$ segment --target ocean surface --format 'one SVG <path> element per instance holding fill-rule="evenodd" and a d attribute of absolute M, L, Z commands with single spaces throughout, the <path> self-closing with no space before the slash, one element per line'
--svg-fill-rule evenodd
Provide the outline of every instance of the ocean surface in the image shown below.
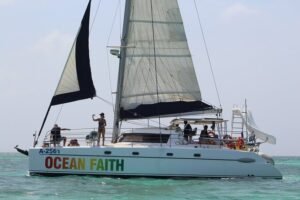
<path fill-rule="evenodd" d="M 27 170 L 28 166 L 28 162 L 27 157 L 17 153 L 0 153 L 0 199 L 13 200 L 19 199 L 26 200 L 68 199 L 72 200 L 83 199 L 89 200 L 100 199 L 108 200 L 113 199 L 121 200 L 126 199 L 135 199 L 139 200 L 148 199 L 154 200 L 169 199 L 182 199 L 195 200 L 199 199 L 246 200 L 254 200 L 258 199 L 269 200 L 293 200 L 300 199 L 300 157 L 274 157 L 277 168 L 283 173 L 283 179 L 279 180 L 255 178 L 235 179 L 190 179 L 192 180 L 178 179 L 129 178 L 131 179 L 106 178 L 87 176 L 68 176 L 54 177 L 28 176 Z"/>

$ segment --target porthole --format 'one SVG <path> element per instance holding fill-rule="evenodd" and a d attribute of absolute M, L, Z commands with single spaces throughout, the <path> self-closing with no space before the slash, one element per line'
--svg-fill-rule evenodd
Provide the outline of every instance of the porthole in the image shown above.
<path fill-rule="evenodd" d="M 109 155 L 113 152 L 110 151 L 105 151 L 104 154 Z"/>

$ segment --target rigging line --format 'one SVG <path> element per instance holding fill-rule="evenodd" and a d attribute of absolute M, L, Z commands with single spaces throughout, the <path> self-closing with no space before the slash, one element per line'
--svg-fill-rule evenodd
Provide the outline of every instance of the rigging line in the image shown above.
<path fill-rule="evenodd" d="M 55 120 L 55 123 L 53 124 L 57 124 L 58 118 L 59 118 L 64 104 L 62 104 L 59 111 Z"/>
<path fill-rule="evenodd" d="M 112 33 L 115 21 L 116 21 L 116 19 L 119 7 L 120 7 L 120 0 L 119 2 L 116 9 L 114 13 L 113 22 L 110 29 L 109 35 L 107 41 L 107 46 L 110 46 L 108 44 L 110 40 Z"/>
<path fill-rule="evenodd" d="M 107 60 L 106 58 L 107 62 L 108 73 L 109 79 L 109 84 L 111 93 L 110 97 L 111 95 L 111 102 L 109 102 L 112 106 L 113 112 L 113 114 L 115 109 L 113 105 L 114 103 L 113 99 L 112 86 L 111 74 L 110 69 L 109 54 L 107 50 L 107 54 L 106 56 Z"/>
<path fill-rule="evenodd" d="M 160 102 L 159 98 L 158 89 L 159 89 L 158 82 L 157 65 L 156 58 L 155 39 L 155 33 L 154 26 L 153 9 L 153 2 L 152 0 L 150 1 L 151 7 L 151 22 L 152 28 L 153 44 L 154 61 L 155 71 L 155 78 L 156 84 L 157 100 L 157 107 L 156 109 L 158 113 L 159 113 L 159 100 Z M 162 147 L 162 139 L 161 126 L 160 122 L 161 124 L 161 120 L 160 113 L 158 116 L 159 123 L 160 137 L 160 144 Z"/>
<path fill-rule="evenodd" d="M 221 109 L 222 107 L 220 97 L 216 82 L 213 69 L 209 53 L 206 41 L 204 34 L 203 28 L 201 22 L 199 13 L 198 8 L 196 2 L 196 0 L 194 0 L 194 4 L 196 9 L 198 20 L 198 22 L 200 26 L 201 31 L 204 44 L 206 52 L 208 58 L 209 64 L 213 79 L 215 88 L 216 90 L 217 95 L 220 106 Z"/>
<path fill-rule="evenodd" d="M 101 1 L 102 0 L 100 0 L 97 7 L 95 15 L 94 14 L 93 20 L 91 24 L 90 31 L 90 33 L 92 29 L 95 21 L 96 19 L 96 17 L 98 13 L 100 7 Z"/>
<path fill-rule="evenodd" d="M 120 30 L 120 41 L 122 38 L 122 22 L 121 24 L 122 20 L 122 4 L 121 0 L 119 0 L 119 4 L 120 6 L 119 7 L 120 11 L 119 9 L 120 16 L 120 20 L 119 18 L 120 22 L 120 27 L 118 28 L 120 28 L 119 32 Z"/>
<path fill-rule="evenodd" d="M 109 100 L 105 100 L 105 99 L 98 96 L 95 96 L 104 102 L 112 106 L 113 108 L 114 106 L 114 104 L 113 103 L 108 101 Z"/>
<path fill-rule="evenodd" d="M 111 94 L 111 102 L 113 102 L 109 104 L 112 104 L 112 106 L 114 101 L 113 99 L 112 84 L 111 74 L 110 67 L 109 57 L 109 53 L 107 50 L 107 57 L 106 55 L 107 65 L 109 78 L 109 82 Z M 113 21 L 112 25 L 110 29 L 109 35 L 107 41 L 107 47 L 108 45 L 112 34 L 114 23 L 116 21 L 116 17 L 118 12 L 118 8 L 122 6 L 119 5 L 121 5 L 121 1 L 120 0 L 115 11 L 114 18 L 113 16 Z M 115 110 L 114 106 L 113 105 L 113 112 L 114 114 Z"/>
<path fill-rule="evenodd" d="M 151 18 L 152 32 L 153 46 L 154 62 L 155 75 L 156 87 L 157 103 L 159 103 L 158 83 L 157 65 L 156 60 L 156 56 L 155 39 L 154 23 L 153 12 L 153 1 L 151 0 L 150 5 L 151 3 Z M 157 106 L 157 110 L 159 113 L 159 109 Z M 159 124 L 160 122 L 160 114 L 159 116 Z M 159 104 L 158 105 L 159 107 Z M 159 125 L 160 127 L 160 124 Z"/>

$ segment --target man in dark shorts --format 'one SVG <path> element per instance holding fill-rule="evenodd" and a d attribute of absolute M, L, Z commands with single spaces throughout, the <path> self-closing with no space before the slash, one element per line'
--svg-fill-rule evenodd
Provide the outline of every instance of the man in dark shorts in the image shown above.
<path fill-rule="evenodd" d="M 56 124 L 55 123 L 53 129 L 52 127 L 50 134 L 51 132 L 51 140 L 54 141 L 54 146 L 56 146 L 57 141 L 58 143 L 63 140 L 63 146 L 67 145 L 66 144 L 67 139 L 66 137 L 62 137 L 61 134 L 61 130 L 71 130 L 66 128 L 61 128 Z"/>

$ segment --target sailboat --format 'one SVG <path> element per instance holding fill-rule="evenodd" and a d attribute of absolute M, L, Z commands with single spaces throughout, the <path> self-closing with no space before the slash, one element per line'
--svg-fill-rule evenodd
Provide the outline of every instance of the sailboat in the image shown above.
<path fill-rule="evenodd" d="M 173 177 L 196 178 L 257 177 L 281 179 L 283 175 L 275 168 L 273 158 L 259 152 L 259 145 L 264 142 L 274 142 L 273 136 L 269 135 L 266 141 L 266 134 L 250 123 L 247 117 L 248 113 L 242 110 L 235 110 L 234 114 L 241 119 L 244 129 L 251 131 L 252 139 L 256 136 L 257 140 L 262 136 L 263 142 L 251 141 L 247 134 L 228 132 L 225 120 L 221 116 L 222 110 L 203 101 L 197 80 L 177 0 L 126 0 L 123 27 L 123 31 L 120 50 L 112 50 L 112 54 L 116 55 L 119 59 L 119 69 L 112 135 L 111 142 L 101 146 L 97 146 L 95 140 L 90 134 L 96 132 L 88 131 L 81 135 L 75 135 L 72 141 L 76 141 L 76 145 L 63 146 L 52 139 L 47 131 L 43 141 L 40 145 L 39 140 L 42 133 L 45 122 L 52 106 L 95 97 L 96 93 L 92 78 L 89 56 L 89 23 L 91 4 L 90 0 L 83 17 L 80 28 L 71 50 L 56 90 L 47 111 L 39 132 L 34 138 L 33 146 L 27 150 L 23 150 L 16 146 L 17 150 L 29 157 L 29 175 L 37 175 L 91 175 L 121 177 Z M 121 126 L 123 121 L 159 118 L 174 117 L 169 126 L 148 127 L 123 130 Z M 198 138 L 200 132 L 194 128 L 188 133 L 189 139 L 185 140 L 183 131 L 179 128 L 186 120 L 195 127 L 211 125 L 214 136 L 208 138 L 203 142 Z M 197 116 L 192 118 L 183 116 Z M 215 117 L 206 117 L 210 114 Z M 71 137 L 69 132 L 67 137 Z"/>

